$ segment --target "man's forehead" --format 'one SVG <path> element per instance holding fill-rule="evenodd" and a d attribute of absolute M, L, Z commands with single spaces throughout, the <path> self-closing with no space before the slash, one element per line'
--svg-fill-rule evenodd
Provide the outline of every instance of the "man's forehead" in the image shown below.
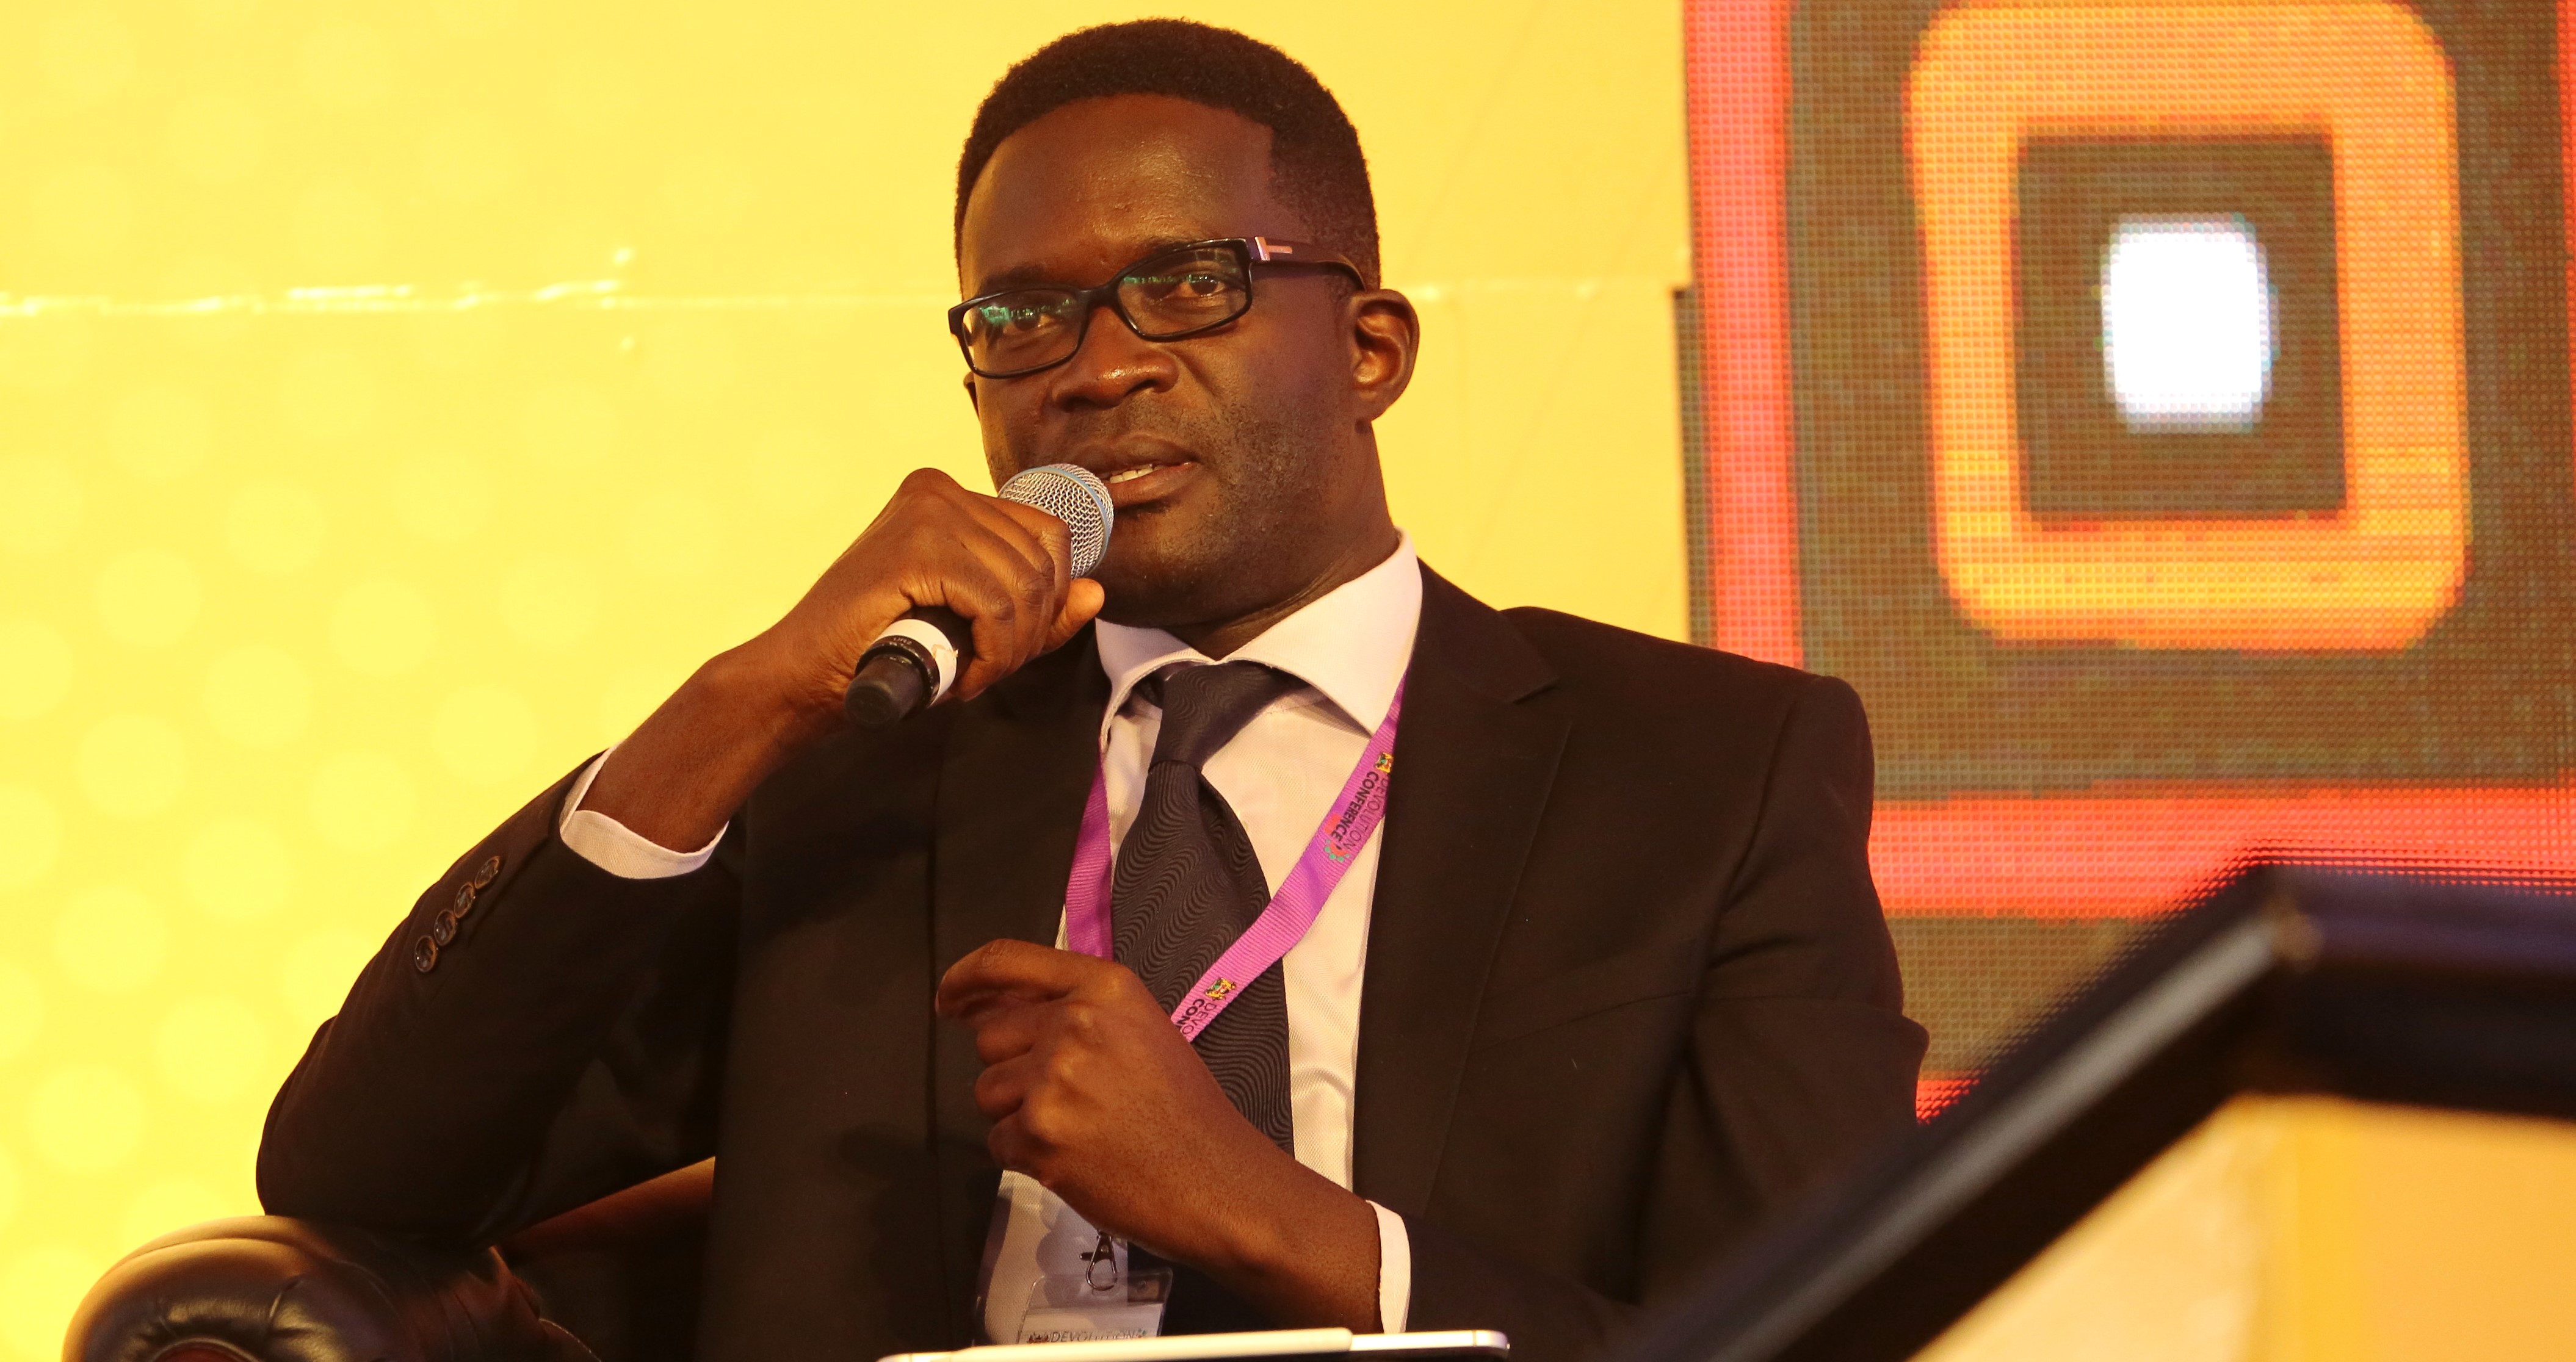
<path fill-rule="evenodd" d="M 1002 141 L 972 190 L 960 240 L 960 282 L 971 292 L 1035 282 L 1087 282 L 1123 266 L 1158 245 L 1217 236 L 1295 236 L 1297 225 L 1270 192 L 1269 129 L 1226 111 L 1159 95 L 1084 100 L 1053 111 Z"/>

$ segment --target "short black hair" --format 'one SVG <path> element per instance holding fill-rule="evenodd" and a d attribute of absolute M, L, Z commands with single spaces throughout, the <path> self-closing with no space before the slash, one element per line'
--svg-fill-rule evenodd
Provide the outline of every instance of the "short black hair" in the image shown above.
<path fill-rule="evenodd" d="M 1317 242 L 1352 258 L 1371 288 L 1380 280 L 1379 246 L 1372 190 L 1357 132 L 1332 94 L 1306 67 L 1270 45 L 1233 30 L 1178 19 L 1149 19 L 1091 27 L 1061 36 L 1013 66 L 999 80 L 979 108 L 959 163 L 954 228 L 959 246 L 969 195 L 997 147 L 1009 136 L 1058 108 L 1083 100 L 1128 95 L 1164 95 L 1231 112 L 1270 129 L 1273 191 L 1306 221 Z"/>

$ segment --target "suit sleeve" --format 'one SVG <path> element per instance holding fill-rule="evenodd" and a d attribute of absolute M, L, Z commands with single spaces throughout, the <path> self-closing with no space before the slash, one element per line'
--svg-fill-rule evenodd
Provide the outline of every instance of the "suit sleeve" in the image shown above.
<path fill-rule="evenodd" d="M 337 1017 L 323 1024 L 271 1107 L 258 1158 L 258 1189 L 270 1213 L 361 1225 L 437 1243 L 484 1245 L 555 1213 L 711 1155 L 737 904 L 732 840 L 703 868 L 664 880 L 623 880 L 568 849 L 556 834 L 556 814 L 575 777 L 566 777 L 486 837 L 425 892 L 362 972 Z"/>
<path fill-rule="evenodd" d="M 1407 1222 L 1413 1250 L 1412 1329 L 1502 1328 L 1519 1362 L 1556 1362 L 1599 1355 L 1653 1307 L 1689 1293 L 1722 1256 L 1818 1187 L 1912 1125 L 1915 1080 L 1927 1037 L 1904 1015 L 1895 955 L 1866 861 L 1874 776 L 1866 721 L 1856 693 L 1837 679 L 1811 678 L 1787 713 L 1766 775 L 1757 825 L 1716 920 L 1689 1038 L 1675 1071 L 1663 1126 L 1638 1210 L 1636 1273 L 1640 1303 L 1612 1299 L 1581 1284 L 1516 1265 L 1437 1225 Z"/>

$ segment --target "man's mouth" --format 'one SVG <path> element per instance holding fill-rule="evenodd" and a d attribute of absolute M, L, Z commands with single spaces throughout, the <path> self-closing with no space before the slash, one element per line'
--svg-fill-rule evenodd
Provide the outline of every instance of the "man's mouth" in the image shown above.
<path fill-rule="evenodd" d="M 1158 501 L 1175 492 L 1199 467 L 1194 459 L 1177 458 L 1164 461 L 1151 461 L 1126 464 L 1104 474 L 1101 479 L 1111 492 L 1114 506 L 1124 509 Z"/>

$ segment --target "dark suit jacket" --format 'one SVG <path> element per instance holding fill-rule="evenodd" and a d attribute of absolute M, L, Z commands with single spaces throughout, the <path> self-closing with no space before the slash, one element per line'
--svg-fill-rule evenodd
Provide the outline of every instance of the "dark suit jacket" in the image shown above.
<path fill-rule="evenodd" d="M 1368 941 L 1356 1093 L 1355 1190 L 1406 1217 L 1413 1253 L 1410 1328 L 1502 1328 L 1524 1362 L 1589 1355 L 1652 1302 L 1672 1296 L 1769 1215 L 1909 1122 L 1923 1033 L 1902 1016 L 1895 961 L 1864 857 L 1873 775 L 1863 712 L 1841 682 L 1534 609 L 1496 613 L 1428 571 Z M 622 1186 L 720 1153 L 701 1316 L 700 1355 L 714 1362 L 856 1361 L 965 1343 L 996 1178 L 970 1088 L 979 1071 L 969 1033 L 932 1017 L 932 989 L 945 966 L 991 938 L 1053 941 L 1107 688 L 1088 633 L 969 704 L 943 706 L 883 737 L 838 736 L 771 777 L 738 814 L 710 866 L 673 880 L 620 881 L 565 848 L 552 832 L 563 785 L 547 791 L 459 861 L 392 936 L 277 1097 L 259 1158 L 269 1210 L 478 1244 Z M 417 941 L 497 855 L 500 864 L 426 971 Z"/>

